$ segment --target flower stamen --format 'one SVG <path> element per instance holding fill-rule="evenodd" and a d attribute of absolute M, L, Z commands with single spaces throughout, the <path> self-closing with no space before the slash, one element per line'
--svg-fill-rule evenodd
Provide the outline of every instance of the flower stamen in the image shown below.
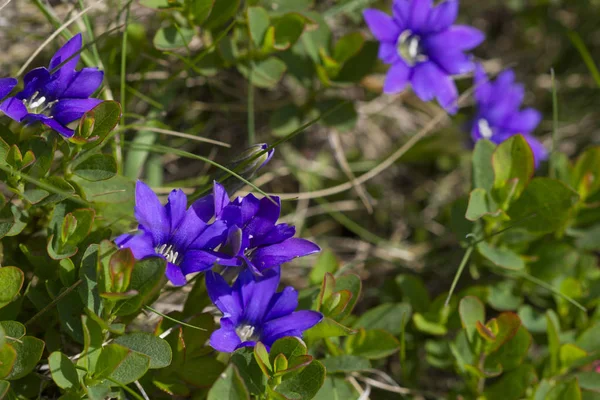
<path fill-rule="evenodd" d="M 493 135 L 493 131 L 488 121 L 487 120 L 482 118 L 477 121 L 479 131 L 482 137 L 486 139 L 490 139 Z"/>
<path fill-rule="evenodd" d="M 243 342 L 251 340 L 257 340 L 260 338 L 254 335 L 255 329 L 255 327 L 251 325 L 243 324 L 245 325 L 241 325 L 236 328 L 236 332 L 241 341 Z"/>
<path fill-rule="evenodd" d="M 421 45 L 421 38 L 417 35 L 413 34 L 412 30 L 404 30 L 400 35 L 397 42 L 397 50 L 398 54 L 409 66 L 413 66 L 419 62 L 425 61 L 429 58 L 423 53 L 423 49 Z"/>
<path fill-rule="evenodd" d="M 164 256 L 167 261 L 173 264 L 174 264 L 178 265 L 180 260 L 178 260 L 179 254 L 176 250 L 173 245 L 162 244 L 162 245 L 156 247 L 155 250 L 157 254 Z"/>

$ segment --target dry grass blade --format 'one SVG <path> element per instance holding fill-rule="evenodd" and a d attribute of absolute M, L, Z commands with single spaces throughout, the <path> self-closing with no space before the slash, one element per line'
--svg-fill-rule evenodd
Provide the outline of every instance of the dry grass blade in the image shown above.
<path fill-rule="evenodd" d="M 227 143 L 215 140 L 184 133 L 176 131 L 165 129 L 146 126 L 131 125 L 123 128 L 132 129 L 138 131 L 148 131 L 170 135 L 196 141 L 201 142 L 209 143 L 228 148 L 231 148 L 231 145 Z"/>

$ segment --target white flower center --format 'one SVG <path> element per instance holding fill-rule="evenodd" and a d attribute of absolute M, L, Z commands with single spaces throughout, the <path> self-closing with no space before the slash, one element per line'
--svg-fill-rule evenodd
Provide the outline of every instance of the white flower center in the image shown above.
<path fill-rule="evenodd" d="M 408 30 L 404 30 L 400 35 L 397 42 L 397 51 L 399 56 L 410 66 L 414 66 L 418 62 L 425 61 L 429 58 L 426 55 L 422 54 L 421 39 L 418 35 L 414 35 L 412 31 Z"/>
<path fill-rule="evenodd" d="M 480 133 L 482 137 L 486 139 L 490 139 L 493 135 L 493 131 L 489 124 L 489 122 L 485 119 L 479 119 L 477 123 L 478 123 L 478 128 Z"/>
<path fill-rule="evenodd" d="M 256 340 L 259 338 L 254 336 L 255 328 L 254 326 L 245 324 L 241 325 L 236 328 L 236 332 L 241 341 L 244 342 L 250 340 Z"/>
<path fill-rule="evenodd" d="M 23 100 L 23 103 L 26 107 L 29 113 L 36 114 L 43 114 L 49 116 L 48 112 L 53 105 L 57 102 L 57 100 L 48 102 L 45 96 L 40 96 L 39 90 L 37 91 L 28 99 Z"/>
<path fill-rule="evenodd" d="M 155 249 L 156 253 L 161 255 L 165 257 L 168 262 L 178 265 L 180 261 L 179 259 L 178 261 L 179 254 L 172 245 L 162 244 L 164 245 L 158 246 Z"/>

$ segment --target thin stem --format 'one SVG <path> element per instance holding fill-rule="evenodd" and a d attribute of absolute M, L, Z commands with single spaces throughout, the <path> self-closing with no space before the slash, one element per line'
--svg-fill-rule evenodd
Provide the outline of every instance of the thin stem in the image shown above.
<path fill-rule="evenodd" d="M 203 331 L 206 331 L 206 329 L 195 326 L 176 319 L 169 316 L 160 312 L 153 308 L 147 305 L 144 307 L 160 316 L 164 318 L 172 321 L 180 325 Z"/>
<path fill-rule="evenodd" d="M 444 306 L 448 306 L 449 302 L 459 280 L 466 265 L 469 260 L 474 248 L 474 245 L 470 245 L 464 255 L 453 281 L 449 292 L 446 300 Z"/>
<path fill-rule="evenodd" d="M 253 145 L 256 141 L 255 128 L 254 101 L 254 97 L 253 74 L 253 67 L 250 63 L 250 69 L 248 77 L 248 122 L 248 139 L 249 145 Z"/>
<path fill-rule="evenodd" d="M 557 149 L 557 143 L 558 121 L 558 104 L 556 82 L 555 77 L 555 73 L 554 69 L 551 69 L 552 92 L 553 114 L 553 122 L 552 143 L 550 159 L 550 169 L 549 173 L 551 178 L 556 178 L 557 173 L 556 160 L 554 156 Z"/>
<path fill-rule="evenodd" d="M 80 279 L 64 291 L 57 296 L 54 300 L 41 310 L 31 318 L 24 324 L 26 327 L 32 323 L 42 315 L 44 314 L 52 308 L 61 300 L 69 294 L 79 286 L 83 281 Z"/>

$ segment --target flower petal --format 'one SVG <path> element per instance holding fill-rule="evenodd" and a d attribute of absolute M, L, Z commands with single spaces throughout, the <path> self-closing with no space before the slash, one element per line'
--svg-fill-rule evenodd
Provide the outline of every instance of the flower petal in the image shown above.
<path fill-rule="evenodd" d="M 213 249 L 224 242 L 227 237 L 227 230 L 228 232 L 227 224 L 223 221 L 215 221 L 214 223 L 209 225 L 198 235 L 192 241 L 189 246 L 190 249 Z"/>
<path fill-rule="evenodd" d="M 451 114 L 455 114 L 458 110 L 457 99 L 458 101 L 458 91 L 455 82 L 450 76 L 446 76 L 437 83 L 436 88 L 436 97 L 439 103 L 447 112 Z"/>
<path fill-rule="evenodd" d="M 447 0 L 434 7 L 429 17 L 429 30 L 432 32 L 437 32 L 442 31 L 448 28 L 453 24 L 457 17 L 459 5 L 457 0 Z"/>
<path fill-rule="evenodd" d="M 148 233 L 142 230 L 139 234 L 125 234 L 118 236 L 115 240 L 115 244 L 120 248 L 130 248 L 135 258 L 139 260 L 149 256 L 155 256 L 156 254 L 152 240 L 152 236 Z"/>
<path fill-rule="evenodd" d="M 385 42 L 381 42 L 379 45 L 378 54 L 378 58 L 382 60 L 385 64 L 394 64 L 400 60 L 398 53 L 396 44 L 392 43 Z"/>
<path fill-rule="evenodd" d="M 428 19 L 433 6 L 433 0 L 412 0 L 411 5 L 408 26 L 409 29 L 416 33 L 422 33 L 426 31 Z"/>
<path fill-rule="evenodd" d="M 0 100 L 9 94 L 16 85 L 17 85 L 18 81 L 17 79 L 9 77 L 10 78 L 4 78 L 0 79 Z"/>
<path fill-rule="evenodd" d="M 383 88 L 384 93 L 389 94 L 393 94 L 398 93 L 405 89 L 410 77 L 411 68 L 407 65 L 402 60 L 398 59 L 398 61 L 391 66 L 387 73 Z"/>
<path fill-rule="evenodd" d="M 510 119 L 509 117 L 502 126 L 502 127 L 513 132 L 525 134 L 529 133 L 535 129 L 538 126 L 542 119 L 542 114 L 538 111 L 532 108 L 529 108 L 512 115 Z"/>
<path fill-rule="evenodd" d="M 74 135 L 74 131 L 64 126 L 57 121 L 53 118 L 40 114 L 27 114 L 21 121 L 28 123 L 40 122 L 45 125 L 57 132 L 64 137 L 69 138 Z"/>
<path fill-rule="evenodd" d="M 186 275 L 197 272 L 201 272 L 209 270 L 213 267 L 214 263 L 219 259 L 219 255 L 216 253 L 208 251 L 196 250 L 188 250 L 183 254 L 183 258 L 180 265 L 182 272 Z"/>
<path fill-rule="evenodd" d="M 52 88 L 46 88 L 50 83 L 50 73 L 45 67 L 39 67 L 28 72 L 23 79 L 24 85 L 24 89 L 17 94 L 16 97 L 22 100 L 31 98 L 37 91 L 41 95 L 47 97 L 50 102 L 55 99 L 49 97 L 53 97 L 54 93 Z"/>
<path fill-rule="evenodd" d="M 165 209 L 167 217 L 170 222 L 170 228 L 172 232 L 175 232 L 176 230 L 182 222 L 186 215 L 187 203 L 187 197 L 182 190 L 178 189 L 179 190 L 173 190 L 169 193 L 167 204 L 165 205 Z"/>
<path fill-rule="evenodd" d="M 80 32 L 68 41 L 57 51 L 51 59 L 49 66 L 50 71 L 54 69 L 64 62 L 68 61 L 59 69 L 68 71 L 70 70 L 74 70 L 79 60 L 80 56 L 78 53 L 82 46 L 82 36 Z"/>
<path fill-rule="evenodd" d="M 138 180 L 136 186 L 134 214 L 140 225 L 151 234 L 155 246 L 165 244 L 169 236 L 170 224 L 165 209 L 160 202 L 156 194 L 144 183 Z"/>
<path fill-rule="evenodd" d="M 255 215 L 248 223 L 244 230 L 254 237 L 262 236 L 269 232 L 273 227 L 279 218 L 281 205 L 280 204 L 280 198 L 275 196 L 270 198 L 265 197 L 260 200 L 258 209 Z"/>
<path fill-rule="evenodd" d="M 295 258 L 312 254 L 320 251 L 319 246 L 305 239 L 295 238 L 290 238 L 280 243 L 258 248 L 254 253 L 251 258 L 252 263 L 261 271 L 276 266 L 278 266 Z"/>
<path fill-rule="evenodd" d="M 267 234 L 252 239 L 250 247 L 254 247 L 263 246 L 274 244 L 282 242 L 294 236 L 296 230 L 294 226 L 291 226 L 287 224 L 278 224 L 271 229 Z"/>
<path fill-rule="evenodd" d="M 171 283 L 175 286 L 181 286 L 186 285 L 187 281 L 180 267 L 172 263 L 168 262 L 167 263 L 165 274 Z"/>
<path fill-rule="evenodd" d="M 51 114 L 59 123 L 65 125 L 81 118 L 84 114 L 98 105 L 103 100 L 90 98 L 91 99 L 64 99 L 60 100 L 52 107 Z"/>
<path fill-rule="evenodd" d="M 64 91 L 61 93 L 61 97 L 72 98 L 88 98 L 99 88 L 103 80 L 104 72 L 99 70 L 96 68 L 84 68 L 73 74 L 73 75 L 67 84 Z"/>
<path fill-rule="evenodd" d="M 304 331 L 314 326 L 322 320 L 323 316 L 321 313 L 314 311 L 302 310 L 291 313 L 292 314 L 269 321 L 264 324 L 261 339 L 275 336 L 284 332 L 293 331 Z"/>
<path fill-rule="evenodd" d="M 7 116 L 15 121 L 20 122 L 27 114 L 27 109 L 21 100 L 14 97 L 9 97 L 3 101 L 0 105 L 0 110 Z"/>
<path fill-rule="evenodd" d="M 475 92 L 475 98 L 477 102 L 479 107 L 486 104 L 490 103 L 492 99 L 492 85 L 487 75 L 483 66 L 478 63 L 475 68 L 474 78 Z"/>
<path fill-rule="evenodd" d="M 437 90 L 436 85 L 439 80 L 444 78 L 445 76 L 441 70 L 433 62 L 425 62 L 417 64 L 413 69 L 413 72 L 411 80 L 413 90 L 420 99 L 425 102 L 430 101 L 435 97 Z"/>
<path fill-rule="evenodd" d="M 227 283 L 224 278 L 215 272 L 210 271 L 206 273 L 206 286 L 208 294 L 211 300 L 224 315 L 225 318 L 230 318 L 235 323 L 237 323 L 242 315 L 243 310 L 238 297 L 234 297 L 232 293 L 232 288 Z"/>
<path fill-rule="evenodd" d="M 467 55 L 461 52 L 453 51 L 449 52 L 436 52 L 431 54 L 431 59 L 437 63 L 447 74 L 452 75 L 464 74 L 470 72 L 474 69 L 474 64 L 470 55 Z"/>
<path fill-rule="evenodd" d="M 267 313 L 264 319 L 267 321 L 282 317 L 292 313 L 298 306 L 298 294 L 296 290 L 292 287 L 288 286 L 281 292 L 275 294 L 271 300 Z"/>
<path fill-rule="evenodd" d="M 216 350 L 222 352 L 231 352 L 235 351 L 237 347 L 241 342 L 235 330 L 235 326 L 228 322 L 226 318 L 221 318 L 221 328 L 213 332 L 210 338 L 210 346 Z"/>
<path fill-rule="evenodd" d="M 447 52 L 451 49 L 459 51 L 470 50 L 476 47 L 484 41 L 485 35 L 479 30 L 469 26 L 459 25 L 455 25 L 441 32 L 427 37 L 423 39 L 423 45 L 429 55 L 436 52 Z"/>
<path fill-rule="evenodd" d="M 401 33 L 400 29 L 391 16 L 377 9 L 367 9 L 363 11 L 363 16 L 367 25 L 376 39 L 383 42 L 395 43 Z"/>
<path fill-rule="evenodd" d="M 548 152 L 541 142 L 533 136 L 528 134 L 523 135 L 525 139 L 529 145 L 532 151 L 536 168 L 537 168 L 542 161 L 548 159 Z"/>
<path fill-rule="evenodd" d="M 393 16 L 395 21 L 401 28 L 401 30 L 407 29 L 409 21 L 410 13 L 411 2 L 408 0 L 394 0 L 392 7 Z"/>
<path fill-rule="evenodd" d="M 240 287 L 240 291 L 244 306 L 244 321 L 250 325 L 259 326 L 262 322 L 265 315 L 267 313 L 269 304 L 276 291 L 279 284 L 280 274 L 273 274 L 272 276 L 258 280 L 245 278 Z M 245 270 L 240 276 L 248 274 L 248 270 Z"/>

